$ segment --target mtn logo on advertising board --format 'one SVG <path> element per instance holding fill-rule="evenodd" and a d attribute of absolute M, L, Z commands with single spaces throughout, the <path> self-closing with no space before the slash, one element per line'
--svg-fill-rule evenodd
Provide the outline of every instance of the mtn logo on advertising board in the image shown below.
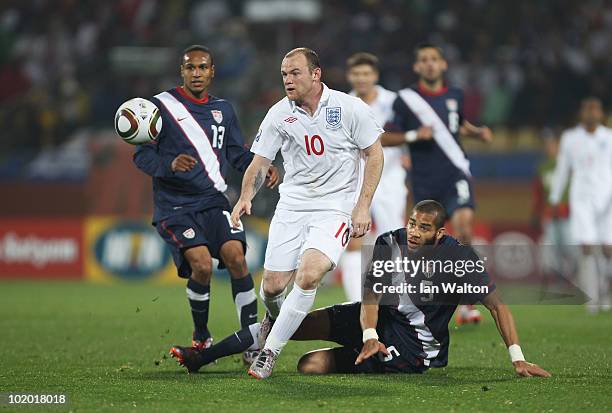
<path fill-rule="evenodd" d="M 92 247 L 96 262 L 106 271 L 123 279 L 144 279 L 148 278 L 165 267 L 170 259 L 170 254 L 163 241 L 151 227 L 143 223 L 131 221 L 123 221 L 107 227 L 95 239 Z"/>

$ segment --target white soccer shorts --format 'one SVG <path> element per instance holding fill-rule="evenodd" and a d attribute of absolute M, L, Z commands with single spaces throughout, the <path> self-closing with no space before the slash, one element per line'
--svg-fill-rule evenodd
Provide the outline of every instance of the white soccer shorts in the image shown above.
<path fill-rule="evenodd" d="M 405 170 L 401 169 L 398 171 L 389 171 L 392 173 L 383 174 L 372 201 L 371 210 L 376 232 L 376 236 L 386 232 L 398 229 L 406 225 L 406 208 L 408 191 L 404 182 L 405 174 Z"/>
<path fill-rule="evenodd" d="M 609 208 L 605 211 L 600 212 L 587 200 L 582 202 L 572 202 L 570 205 L 570 232 L 572 241 L 577 244 L 582 245 L 612 245 L 612 208 Z"/>
<path fill-rule="evenodd" d="M 348 215 L 332 211 L 292 211 L 281 209 L 277 209 L 271 221 L 265 257 L 264 268 L 270 271 L 290 271 L 298 268 L 300 259 L 305 249 L 315 249 L 326 255 L 335 268 L 350 239 L 351 227 L 351 219 Z"/>

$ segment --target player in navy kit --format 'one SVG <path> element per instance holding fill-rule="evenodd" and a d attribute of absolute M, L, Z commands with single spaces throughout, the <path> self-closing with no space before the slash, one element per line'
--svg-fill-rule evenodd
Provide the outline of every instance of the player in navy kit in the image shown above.
<path fill-rule="evenodd" d="M 448 65 L 440 48 L 431 44 L 422 44 L 416 48 L 413 69 L 419 78 L 417 84 L 400 91 L 393 107 L 395 115 L 393 124 L 402 131 L 385 133 L 381 139 L 384 146 L 394 146 L 409 143 L 412 162 L 412 176 L 413 194 L 415 203 L 425 199 L 433 199 L 442 203 L 451 222 L 453 230 L 459 241 L 467 245 L 471 244 L 473 229 L 474 200 L 471 174 L 468 160 L 464 152 L 459 139 L 460 135 L 474 137 L 490 143 L 494 136 L 488 127 L 476 127 L 464 118 L 463 111 L 464 102 L 462 89 L 446 85 L 444 78 Z M 457 316 L 457 323 L 478 322 L 481 318 L 479 311 L 470 306 L 461 306 Z"/>
<path fill-rule="evenodd" d="M 137 147 L 133 158 L 137 167 L 153 178 L 154 208 L 153 224 L 170 249 L 180 277 L 188 279 L 186 289 L 194 324 L 192 343 L 193 348 L 205 348 L 212 345 L 211 334 L 207 327 L 210 296 L 210 282 L 212 274 L 212 257 L 219 259 L 219 266 L 227 268 L 231 276 L 232 292 L 241 326 L 245 327 L 257 322 L 257 304 L 253 281 L 245 260 L 246 240 L 243 227 L 233 229 L 229 220 L 231 207 L 223 192 L 228 188 L 224 178 L 229 165 L 244 173 L 253 157 L 245 145 L 233 107 L 228 101 L 207 94 L 214 75 L 214 63 L 211 51 L 204 46 L 194 45 L 184 50 L 181 59 L 180 72 L 184 84 L 150 98 L 161 111 L 163 127 L 156 141 Z M 278 181 L 278 173 L 272 166 L 268 173 L 268 187 L 273 188 Z"/>
<path fill-rule="evenodd" d="M 392 286 L 389 279 L 396 275 L 385 271 L 378 275 L 371 268 L 366 279 L 364 302 L 335 305 L 310 312 L 291 340 L 325 340 L 339 343 L 341 347 L 316 350 L 303 355 L 298 363 L 298 372 L 315 374 L 344 373 L 421 373 L 432 367 L 447 366 L 450 339 L 448 325 L 457 305 L 462 302 L 482 302 L 489 310 L 508 349 L 515 372 L 521 376 L 551 376 L 547 371 L 525 360 L 519 345 L 518 335 L 511 312 L 501 301 L 485 269 L 478 271 L 478 257 L 471 247 L 462 245 L 455 239 L 445 234 L 444 222 L 446 218 L 443 206 L 434 200 L 425 200 L 414 206 L 407 227 L 382 234 L 377 240 L 373 260 L 393 261 L 397 258 L 407 257 L 414 260 L 424 256 L 446 264 L 449 260 L 457 264 L 453 270 L 432 270 L 418 271 L 413 278 L 401 273 L 404 280 L 415 286 L 427 283 L 439 286 L 443 284 L 466 285 L 483 290 L 430 293 L 417 292 L 402 294 L 381 294 L 375 284 L 381 279 L 383 285 Z M 197 371 L 200 367 L 221 357 L 240 352 L 257 341 L 256 332 L 254 328 L 239 331 L 208 349 L 201 350 L 185 349 L 182 364 L 191 372 Z M 469 260 L 476 264 L 469 269 L 466 264 Z M 464 273 L 459 273 L 459 262 L 463 265 Z"/>

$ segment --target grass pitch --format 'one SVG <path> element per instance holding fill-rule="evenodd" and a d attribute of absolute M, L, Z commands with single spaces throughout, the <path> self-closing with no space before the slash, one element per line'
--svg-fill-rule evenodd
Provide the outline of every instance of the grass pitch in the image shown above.
<path fill-rule="evenodd" d="M 452 327 L 449 366 L 419 375 L 302 376 L 295 372 L 296 361 L 303 352 L 330 344 L 321 342 L 292 342 L 285 348 L 272 378 L 266 381 L 257 381 L 248 376 L 238 356 L 227 358 L 195 375 L 189 375 L 166 355 L 171 344 L 188 344 L 192 328 L 184 287 L 139 284 L 99 285 L 60 282 L 52 283 L 2 282 L 0 288 L 0 392 L 37 393 L 64 393 L 70 398 L 67 406 L 45 408 L 52 411 L 141 411 L 145 412 L 196 411 L 270 412 L 337 411 L 381 412 L 404 411 L 610 411 L 612 407 L 612 312 L 588 317 L 581 306 L 513 306 L 524 353 L 529 361 L 537 362 L 553 374 L 551 379 L 522 379 L 515 376 L 506 350 L 488 314 L 481 326 Z M 239 326 L 228 283 L 213 280 L 210 329 L 218 340 Z M 342 291 L 335 288 L 319 290 L 316 307 L 343 301 Z M 40 411 L 46 407 L 0 407 L 0 411 Z"/>

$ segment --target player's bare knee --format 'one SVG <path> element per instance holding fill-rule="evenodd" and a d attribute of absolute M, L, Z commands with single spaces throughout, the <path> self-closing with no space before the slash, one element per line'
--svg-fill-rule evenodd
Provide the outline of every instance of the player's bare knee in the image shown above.
<path fill-rule="evenodd" d="M 324 360 L 318 352 L 311 352 L 303 355 L 298 362 L 297 369 L 299 373 L 306 374 L 321 374 L 325 373 Z"/>
<path fill-rule="evenodd" d="M 318 273 L 308 272 L 302 272 L 297 275 L 295 282 L 299 287 L 305 290 L 311 290 L 317 288 L 321 277 Z"/>
<path fill-rule="evenodd" d="M 228 270 L 232 278 L 242 278 L 249 272 L 244 253 L 244 248 L 241 242 L 232 240 L 223 244 L 220 250 L 221 259 Z"/>
<path fill-rule="evenodd" d="M 248 274 L 248 267 L 245 258 L 243 254 L 236 254 L 229 257 L 229 259 L 224 259 L 224 263 L 228 270 L 232 278 L 241 278 Z"/>
<path fill-rule="evenodd" d="M 281 276 L 277 273 L 273 272 L 264 271 L 262 282 L 262 290 L 265 296 L 269 297 L 273 297 L 279 295 L 285 290 L 287 282 L 286 278 Z"/>
<path fill-rule="evenodd" d="M 202 284 L 207 284 L 210 282 L 212 275 L 212 261 L 209 259 L 203 258 L 201 259 L 195 260 L 192 262 L 190 264 L 192 271 L 191 278 L 198 282 Z"/>

